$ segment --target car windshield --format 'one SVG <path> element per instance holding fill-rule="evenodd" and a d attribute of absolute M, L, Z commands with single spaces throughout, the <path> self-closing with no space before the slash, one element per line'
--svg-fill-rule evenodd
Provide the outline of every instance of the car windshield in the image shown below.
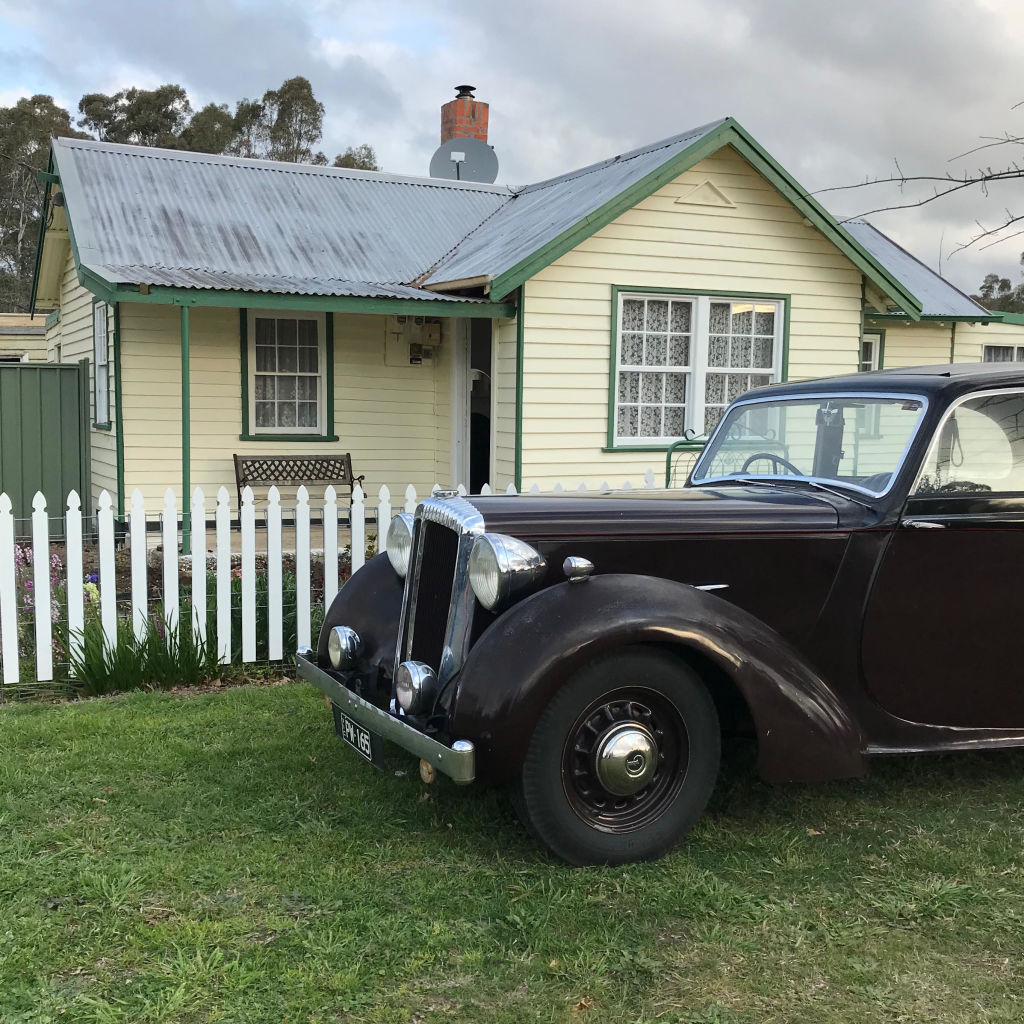
<path fill-rule="evenodd" d="M 921 397 L 904 395 L 882 396 L 834 394 L 737 402 L 729 409 L 695 466 L 691 481 L 696 484 L 720 480 L 760 478 L 850 487 L 877 496 L 888 490 L 918 427 L 926 403 Z"/>

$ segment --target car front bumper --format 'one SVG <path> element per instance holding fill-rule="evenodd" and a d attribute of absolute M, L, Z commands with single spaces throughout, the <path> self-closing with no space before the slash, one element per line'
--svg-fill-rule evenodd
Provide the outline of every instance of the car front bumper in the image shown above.
<path fill-rule="evenodd" d="M 317 665 L 310 654 L 303 651 L 296 655 L 298 675 L 311 683 L 324 693 L 347 715 L 373 733 L 396 744 L 411 754 L 427 762 L 459 784 L 467 784 L 475 780 L 476 757 L 474 745 L 468 740 L 458 740 L 450 747 L 426 735 L 399 718 L 377 707 L 358 696 Z"/>

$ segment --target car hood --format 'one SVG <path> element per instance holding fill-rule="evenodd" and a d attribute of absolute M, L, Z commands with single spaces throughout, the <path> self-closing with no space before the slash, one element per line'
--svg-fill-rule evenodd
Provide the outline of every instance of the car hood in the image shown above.
<path fill-rule="evenodd" d="M 779 488 L 739 485 L 660 490 L 644 489 L 562 494 L 473 496 L 468 499 L 483 514 L 487 530 L 523 536 L 551 536 L 609 534 L 656 534 L 745 532 L 814 531 L 837 529 L 846 512 L 854 516 L 860 507 L 842 498 Z"/>

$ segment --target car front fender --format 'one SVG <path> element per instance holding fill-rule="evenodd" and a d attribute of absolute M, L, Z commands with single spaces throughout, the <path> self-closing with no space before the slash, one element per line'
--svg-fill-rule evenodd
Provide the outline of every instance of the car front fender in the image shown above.
<path fill-rule="evenodd" d="M 675 582 L 647 576 L 608 574 L 573 584 L 561 583 L 530 596 L 499 617 L 474 644 L 459 679 L 450 726 L 451 735 L 474 740 L 479 750 L 478 773 L 494 781 L 508 780 L 518 771 L 537 720 L 556 690 L 579 668 L 613 649 L 632 644 L 653 644 L 698 652 L 731 679 L 747 703 L 758 737 L 758 771 L 766 781 L 807 781 L 851 777 L 865 773 L 861 728 L 831 688 L 783 638 L 750 614 L 709 593 Z"/>

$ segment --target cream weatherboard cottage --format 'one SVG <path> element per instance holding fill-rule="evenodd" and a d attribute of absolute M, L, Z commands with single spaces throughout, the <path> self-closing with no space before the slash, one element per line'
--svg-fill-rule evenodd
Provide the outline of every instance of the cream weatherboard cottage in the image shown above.
<path fill-rule="evenodd" d="M 684 435 L 698 445 L 731 397 L 759 383 L 848 372 L 859 367 L 980 358 L 997 333 L 1024 343 L 1024 327 L 1001 322 L 867 225 L 840 226 L 731 117 L 524 189 L 64 139 L 53 141 L 35 305 L 52 309 L 45 341 L 50 361 L 91 360 L 93 501 L 103 487 L 115 496 L 119 515 L 136 487 L 155 508 L 166 488 L 214 490 L 232 480 L 232 454 L 348 452 L 367 489 L 412 483 L 422 492 L 435 482 L 505 485 L 636 480 Z"/>

